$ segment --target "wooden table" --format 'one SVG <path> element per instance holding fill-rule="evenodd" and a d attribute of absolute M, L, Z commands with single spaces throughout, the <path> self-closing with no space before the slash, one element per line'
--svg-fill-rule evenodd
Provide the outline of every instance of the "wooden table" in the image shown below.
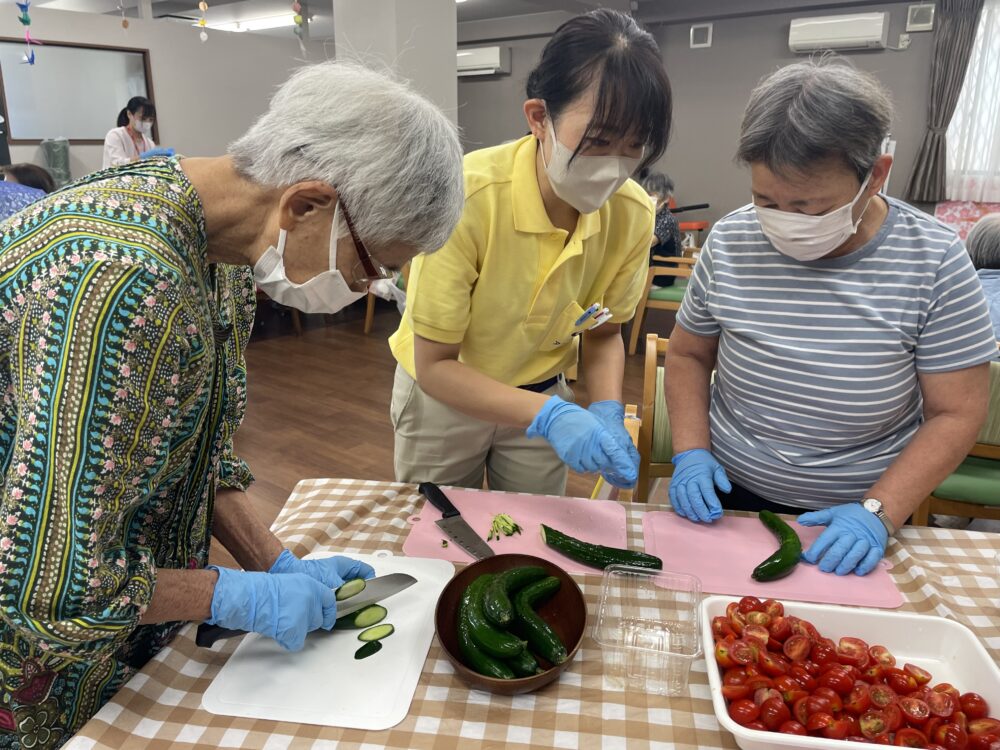
<path fill-rule="evenodd" d="M 66 746 L 70 748 L 173 750 L 231 748 L 271 750 L 318 748 L 419 750 L 426 748 L 620 748 L 629 750 L 737 748 L 732 736 L 718 726 L 714 717 L 704 660 L 694 664 L 688 695 L 668 698 L 620 690 L 604 680 L 600 650 L 588 634 L 575 661 L 557 682 L 533 694 L 508 698 L 471 690 L 456 678 L 437 641 L 433 641 L 407 718 L 391 730 L 374 732 L 217 716 L 201 709 L 201 696 L 237 645 L 238 639 L 225 640 L 211 650 L 195 647 L 193 623 L 136 675 Z M 950 617 L 974 629 L 995 660 L 1000 656 L 1000 586 L 995 556 L 1000 549 L 1000 537 L 994 534 L 908 526 L 898 532 L 886 555 L 894 564 L 892 575 L 907 600 L 902 609 Z M 300 556 L 317 549 L 370 553 L 385 549 L 401 555 L 410 516 L 423 500 L 412 485 L 336 479 L 303 480 L 296 488 L 272 527 L 281 540 Z M 643 511 L 653 506 L 627 504 L 629 547 L 641 549 Z M 600 576 L 576 576 L 593 614 L 598 601 Z"/>

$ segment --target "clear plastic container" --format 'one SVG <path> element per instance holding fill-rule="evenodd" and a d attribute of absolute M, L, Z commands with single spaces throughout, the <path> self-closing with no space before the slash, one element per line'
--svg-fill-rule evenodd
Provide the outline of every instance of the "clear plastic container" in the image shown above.
<path fill-rule="evenodd" d="M 691 665 L 702 653 L 700 626 L 702 592 L 700 579 L 686 574 L 615 565 L 605 569 L 600 601 L 593 634 L 602 650 L 605 677 L 618 686 L 660 695 L 676 695 L 686 692 Z"/>

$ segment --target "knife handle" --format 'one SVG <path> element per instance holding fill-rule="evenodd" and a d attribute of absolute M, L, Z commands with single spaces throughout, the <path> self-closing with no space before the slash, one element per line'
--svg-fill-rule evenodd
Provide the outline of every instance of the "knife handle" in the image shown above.
<path fill-rule="evenodd" d="M 245 635 L 247 631 L 227 629 L 221 626 L 208 624 L 203 622 L 198 626 L 195 640 L 198 647 L 210 648 L 219 640 L 239 635 Z"/>
<path fill-rule="evenodd" d="M 460 515 L 460 512 L 452 503 L 437 485 L 431 482 L 424 482 L 418 485 L 419 492 L 424 495 L 433 506 L 442 512 L 444 518 L 448 518 Z"/>

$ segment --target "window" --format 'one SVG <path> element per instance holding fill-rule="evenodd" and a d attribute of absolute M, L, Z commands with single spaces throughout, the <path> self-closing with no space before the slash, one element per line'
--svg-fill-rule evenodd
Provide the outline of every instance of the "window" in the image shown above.
<path fill-rule="evenodd" d="M 947 195 L 949 199 L 982 202 L 1000 202 L 1000 82 L 1000 0 L 986 0 L 982 13 L 966 77 L 955 112 L 947 132 L 948 154 Z"/>

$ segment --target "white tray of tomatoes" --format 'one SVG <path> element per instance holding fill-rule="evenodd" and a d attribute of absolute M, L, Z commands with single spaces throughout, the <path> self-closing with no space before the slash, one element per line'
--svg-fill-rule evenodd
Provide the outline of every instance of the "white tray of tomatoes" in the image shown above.
<path fill-rule="evenodd" d="M 742 750 L 768 750 L 791 747 L 842 750 L 865 743 L 945 750 L 1000 750 L 1000 670 L 974 634 L 962 624 L 941 617 L 818 604 L 713 596 L 702 600 L 703 640 L 714 710 L 721 726 L 732 733 Z"/>

